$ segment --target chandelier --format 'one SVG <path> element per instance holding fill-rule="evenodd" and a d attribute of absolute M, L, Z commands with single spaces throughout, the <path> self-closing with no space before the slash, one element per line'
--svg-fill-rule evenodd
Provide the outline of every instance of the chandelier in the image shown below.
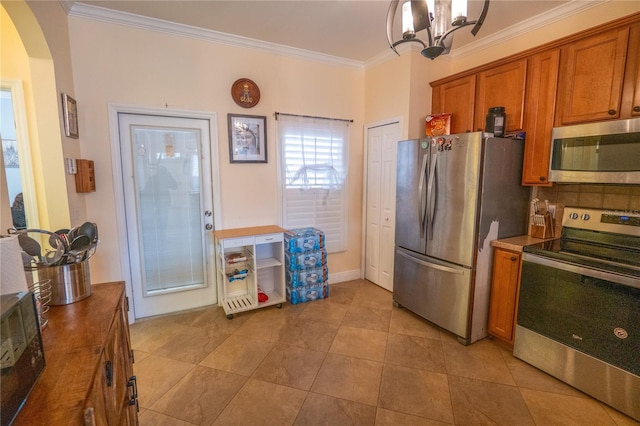
<path fill-rule="evenodd" d="M 392 0 L 389 7 L 387 17 L 387 38 L 391 49 L 399 55 L 396 49 L 398 45 L 407 42 L 417 42 L 423 45 L 422 55 L 432 60 L 441 55 L 449 53 L 453 40 L 453 32 L 464 27 L 472 25 L 471 33 L 475 36 L 483 24 L 489 7 L 489 0 L 484 0 L 483 9 L 478 19 L 474 21 L 467 21 L 467 0 L 408 0 L 402 6 L 402 39 L 393 43 L 393 23 L 400 0 Z M 426 30 L 426 41 L 416 37 L 417 32 Z"/>

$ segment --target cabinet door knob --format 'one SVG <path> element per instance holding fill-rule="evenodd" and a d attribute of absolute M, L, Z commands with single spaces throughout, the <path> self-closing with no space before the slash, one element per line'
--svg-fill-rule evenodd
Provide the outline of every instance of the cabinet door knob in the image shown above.
<path fill-rule="evenodd" d="M 634 106 L 633 109 L 634 112 L 640 112 L 640 106 L 636 105 L 638 106 Z"/>
<path fill-rule="evenodd" d="M 515 256 L 513 256 L 509 259 L 512 261 L 516 261 L 517 259 L 517 257 Z"/>
<path fill-rule="evenodd" d="M 206 231 L 207 230 L 211 230 L 213 229 L 213 225 L 209 223 L 208 222 L 205 226 Z"/>
<path fill-rule="evenodd" d="M 540 176 L 539 180 L 542 182 L 546 181 L 546 177 L 544 176 Z"/>
<path fill-rule="evenodd" d="M 610 109 L 609 111 L 608 109 L 608 114 L 610 115 L 614 115 L 616 114 L 616 110 Z"/>

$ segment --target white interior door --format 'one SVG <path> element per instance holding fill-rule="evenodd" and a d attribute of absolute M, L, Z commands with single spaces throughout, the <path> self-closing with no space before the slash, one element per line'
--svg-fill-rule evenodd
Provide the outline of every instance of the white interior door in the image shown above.
<path fill-rule="evenodd" d="M 396 164 L 397 148 L 397 143 L 400 137 L 400 125 L 398 122 L 368 129 L 367 152 L 367 175 L 366 234 L 365 257 L 365 278 L 370 281 L 390 291 L 393 289 L 393 277 L 395 222 Z"/>
<path fill-rule="evenodd" d="M 212 231 L 214 221 L 213 212 L 209 120 L 200 119 L 119 113 L 118 118 L 126 220 L 134 307 L 136 318 L 167 313 L 214 304 L 217 300 L 215 281 Z"/>

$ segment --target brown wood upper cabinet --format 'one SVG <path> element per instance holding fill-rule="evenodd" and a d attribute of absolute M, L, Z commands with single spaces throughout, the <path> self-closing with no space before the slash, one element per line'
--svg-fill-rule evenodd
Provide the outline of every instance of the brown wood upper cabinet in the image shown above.
<path fill-rule="evenodd" d="M 485 117 L 490 107 L 505 106 L 506 118 L 505 132 L 515 132 L 524 130 L 524 106 L 527 66 L 526 58 L 479 72 L 477 76 L 477 83 L 475 103 L 475 111 L 474 126 L 477 131 L 485 128 Z"/>
<path fill-rule="evenodd" d="M 523 113 L 526 81 L 527 59 L 522 59 L 466 76 L 433 85 L 432 100 L 432 113 L 452 113 L 451 134 L 475 131 L 482 131 L 485 127 L 485 118 L 489 108 L 497 106 L 504 106 L 507 118 L 505 132 L 523 131 Z"/>
<path fill-rule="evenodd" d="M 554 107 L 556 95 L 559 65 L 560 49 L 553 49 L 532 56 L 528 62 L 524 126 L 526 130 L 522 185 L 551 185 L 548 180 L 551 143 L 554 115 Z"/>
<path fill-rule="evenodd" d="M 526 132 L 522 185 L 549 185 L 548 176 L 552 129 L 556 127 L 586 122 L 640 117 L 640 12 L 618 21 L 555 41 L 551 43 L 433 82 L 432 113 L 447 112 L 452 113 L 452 133 L 483 130 L 488 109 L 497 106 L 505 106 L 507 121 L 505 131 L 509 133 L 522 131 Z"/>
<path fill-rule="evenodd" d="M 432 113 L 452 113 L 451 128 L 450 132 L 453 134 L 469 132 L 474 130 L 474 105 L 476 85 L 476 75 L 470 75 L 433 87 L 432 98 Z"/>
<path fill-rule="evenodd" d="M 638 64 L 640 29 L 639 23 L 596 34 L 565 45 L 561 49 L 560 76 L 558 86 L 557 104 L 555 126 L 569 125 L 575 123 L 625 118 L 640 114 L 640 94 Z"/>

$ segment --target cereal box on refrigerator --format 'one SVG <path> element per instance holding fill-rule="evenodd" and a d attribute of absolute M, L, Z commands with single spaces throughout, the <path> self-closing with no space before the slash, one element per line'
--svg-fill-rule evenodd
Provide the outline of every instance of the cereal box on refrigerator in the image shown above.
<path fill-rule="evenodd" d="M 426 136 L 432 137 L 437 136 L 441 136 L 450 134 L 451 122 L 451 113 L 442 113 L 440 114 L 431 114 L 426 117 Z"/>

